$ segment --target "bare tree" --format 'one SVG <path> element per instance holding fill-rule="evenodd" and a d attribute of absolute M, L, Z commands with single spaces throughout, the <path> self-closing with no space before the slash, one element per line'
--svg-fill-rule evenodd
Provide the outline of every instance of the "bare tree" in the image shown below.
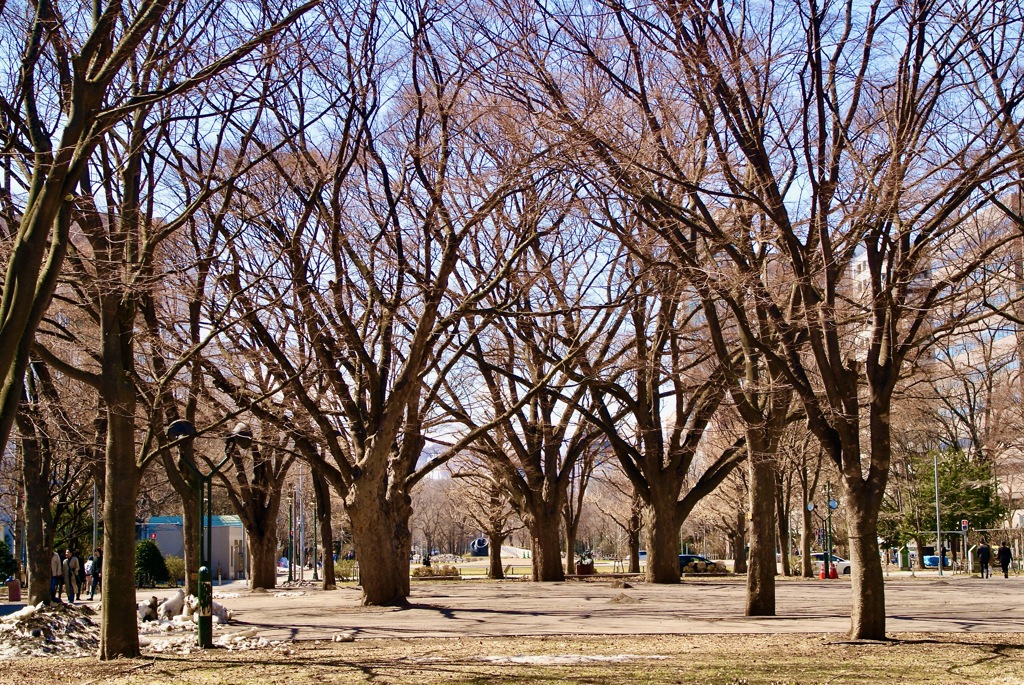
<path fill-rule="evenodd" d="M 330 134 L 330 144 L 316 135 L 297 138 L 274 159 L 275 177 L 251 186 L 252 204 L 239 216 L 252 231 L 233 246 L 232 263 L 223 280 L 246 323 L 246 333 L 231 340 L 236 350 L 279 379 L 299 379 L 287 389 L 278 422 L 304 456 L 344 499 L 362 572 L 364 604 L 404 604 L 409 591 L 410 489 L 459 449 L 457 445 L 420 463 L 438 391 L 462 352 L 454 336 L 465 317 L 498 283 L 531 235 L 521 236 L 487 224 L 496 211 L 529 180 L 522 171 L 538 153 L 504 142 L 512 120 L 492 109 L 484 91 L 473 87 L 469 58 L 477 47 L 433 5 L 374 6 L 331 24 L 320 43 L 338 51 L 328 64 L 291 83 L 278 100 L 277 126 L 282 132 L 305 129 L 309 117 Z M 245 293 L 247 279 L 264 270 L 275 275 L 256 292 Z M 270 265 L 259 262 L 264 245 L 284 258 Z"/>
<path fill-rule="evenodd" d="M 7 45 L 22 45 L 19 59 L 6 62 L 4 81 L 15 86 L 0 95 L 0 134 L 5 155 L 2 203 L 3 225 L 13 238 L 0 300 L 0 377 L 4 378 L 0 399 L 0 444 L 6 444 L 16 414 L 35 332 L 54 293 L 68 244 L 71 222 L 69 197 L 74 196 L 94 150 L 104 133 L 142 102 L 125 102 L 113 85 L 162 18 L 167 4 L 157 0 L 140 4 L 133 15 L 123 3 L 93 3 L 89 17 L 88 6 L 76 5 L 62 8 L 49 1 L 29 3 L 26 14 L 3 12 L 0 27 Z M 82 35 L 71 26 L 84 24 L 90 27 L 81 44 L 71 38 Z"/>
<path fill-rule="evenodd" d="M 0 301 L 0 408 L 0 444 L 6 444 L 13 423 L 34 336 L 54 292 L 69 243 L 73 204 L 90 190 L 79 186 L 104 135 L 128 119 L 145 120 L 141 112 L 158 102 L 180 96 L 226 69 L 274 33 L 278 27 L 233 50 L 215 51 L 208 62 L 173 79 L 150 78 L 155 62 L 142 53 L 176 50 L 180 56 L 208 28 L 206 19 L 215 16 L 223 4 L 217 0 L 196 7 L 170 6 L 162 0 L 146 0 L 131 8 L 120 2 L 62 5 L 46 0 L 28 3 L 29 13 L 3 12 L 0 27 L 6 45 L 22 44 L 19 60 L 9 61 L 5 81 L 16 85 L 0 97 L 0 144 L 5 151 L 0 209 L 5 229 L 14 233 Z M 129 73 L 141 63 L 151 65 L 140 80 Z M 292 20 L 313 6 L 309 4 L 293 15 Z M 240 35 L 253 35 L 251 26 Z"/>
<path fill-rule="evenodd" d="M 106 482 L 104 506 L 104 580 L 111 587 L 130 587 L 134 581 L 135 509 L 140 481 L 148 465 L 164 448 L 160 419 L 169 406 L 165 398 L 184 362 L 165 358 L 158 340 L 140 335 L 142 313 L 150 310 L 158 288 L 163 244 L 219 190 L 219 181 L 207 173 L 199 191 L 168 208 L 162 189 L 181 180 L 163 176 L 166 151 L 175 135 L 189 132 L 187 126 L 178 127 L 180 108 L 206 122 L 192 130 L 209 134 L 223 146 L 232 135 L 241 149 L 252 135 L 254 118 L 250 116 L 267 94 L 258 87 L 267 72 L 253 61 L 229 83 L 229 70 L 312 7 L 308 4 L 285 17 L 259 12 L 245 18 L 219 12 L 217 2 L 195 6 L 185 5 L 163 17 L 161 5 L 150 9 L 156 30 L 139 37 L 148 54 L 123 56 L 133 66 L 117 83 L 128 103 L 91 140 L 101 151 L 76 176 L 82 193 L 64 205 L 65 220 L 76 227 L 70 261 L 74 274 L 60 295 L 76 301 L 97 327 L 94 345 L 83 344 L 91 368 L 62 358 L 41 346 L 39 352 L 48 364 L 97 389 L 106 412 Z M 134 601 L 129 593 L 105 592 L 103 598 L 100 658 L 137 656 L 139 650 Z M 211 43 L 211 23 L 224 27 L 237 20 L 241 36 L 255 36 L 245 43 Z M 144 408 L 151 419 L 140 446 L 136 444 L 138 415 Z M 53 318 L 47 322 L 47 332 L 56 338 L 75 334 Z M 201 83 L 212 86 L 185 105 L 183 96 Z M 205 116 L 214 105 L 218 109 L 219 131 Z M 143 349 L 151 366 L 142 374 L 137 367 Z M 206 159 L 196 166 L 217 168 L 217 160 Z M 240 156 L 234 173 L 245 167 L 246 157 Z M 223 95 L 214 95 L 213 85 L 224 87 Z M 185 356 L 199 351 L 191 346 Z M 161 59 L 148 58 L 150 51 Z"/>
<path fill-rule="evenodd" d="M 625 285 L 618 282 L 616 269 L 606 267 L 616 259 L 615 245 L 606 245 L 600 232 L 589 230 L 587 221 L 575 213 L 575 190 L 557 178 L 548 183 L 537 182 L 515 214 L 503 218 L 517 222 L 517 229 L 544 236 L 533 242 L 496 297 L 486 302 L 488 312 L 500 312 L 484 331 L 478 317 L 470 318 L 469 356 L 474 366 L 467 387 L 474 388 L 473 379 L 482 378 L 486 394 L 466 392 L 456 382 L 448 381 L 447 412 L 476 432 L 491 422 L 496 428 L 481 435 L 473 450 L 485 457 L 494 476 L 504 485 L 531 534 L 533 577 L 534 581 L 563 581 L 560 524 L 566 512 L 568 489 L 577 478 L 590 478 L 581 462 L 594 451 L 602 433 L 586 417 L 586 407 L 591 406 L 586 385 L 576 381 L 580 359 L 587 358 L 590 366 L 603 366 L 618 349 L 613 345 L 622 317 L 615 301 Z M 566 565 L 572 564 L 573 554 L 568 551 Z"/>
<path fill-rule="evenodd" d="M 32 604 L 50 603 L 50 562 L 53 552 L 75 547 L 74 543 L 85 531 L 79 530 L 77 535 L 68 530 L 69 521 L 83 516 L 91 502 L 92 486 L 103 467 L 100 441 L 103 436 L 103 423 L 95 406 L 95 396 L 65 378 L 56 377 L 46 365 L 37 361 L 31 364 L 23 402 L 15 421 L 21 448 L 21 481 L 24 496 L 21 502 L 25 512 L 28 583 L 27 593 Z"/>
<path fill-rule="evenodd" d="M 276 586 L 277 538 L 277 522 L 285 479 L 297 454 L 289 447 L 287 437 L 270 430 L 261 430 L 254 434 L 248 424 L 242 423 L 235 427 L 225 448 L 230 462 L 230 471 L 223 469 L 218 472 L 219 479 L 224 486 L 233 509 L 241 519 L 246 531 L 247 543 L 251 558 L 251 573 L 250 586 L 254 588 L 272 589 Z M 208 455 L 206 471 L 212 465 L 212 461 L 221 461 L 221 455 Z"/>
<path fill-rule="evenodd" d="M 641 536 L 643 524 L 643 501 L 632 483 L 619 467 L 607 467 L 594 475 L 599 487 L 593 500 L 595 507 L 619 529 L 625 537 L 627 555 L 629 560 L 628 573 L 640 573 L 640 558 Z M 622 553 L 616 544 L 616 557 Z"/>
<path fill-rule="evenodd" d="M 800 575 L 806 578 L 812 577 L 813 570 L 810 556 L 811 552 L 813 512 L 809 507 L 814 501 L 823 467 L 824 453 L 812 435 L 793 423 L 782 436 L 779 451 L 779 465 L 782 476 L 799 489 L 800 501 L 800 556 L 801 562 Z M 788 512 L 792 507 L 784 507 Z"/>
<path fill-rule="evenodd" d="M 575 573 L 577 537 L 588 494 L 588 488 L 595 471 L 601 467 L 610 456 L 607 444 L 596 441 L 588 446 L 581 455 L 569 480 L 562 514 L 565 536 L 566 573 Z"/>
<path fill-rule="evenodd" d="M 629 352 L 622 357 L 629 362 L 607 367 L 580 365 L 596 404 L 593 421 L 601 428 L 635 489 L 647 507 L 648 552 L 647 575 L 650 582 L 669 583 L 679 581 L 678 534 L 683 522 L 700 500 L 709 494 L 747 456 L 742 438 L 723 448 L 699 475 L 693 472 L 699 448 L 707 447 L 704 434 L 727 394 L 726 378 L 721 366 L 708 354 L 706 340 L 692 322 L 702 309 L 668 269 L 633 266 L 631 281 L 636 285 L 627 305 L 631 328 L 624 349 Z"/>
<path fill-rule="evenodd" d="M 497 478 L 486 468 L 484 459 L 470 456 L 448 463 L 454 479 L 458 479 L 462 485 L 451 490 L 449 496 L 486 537 L 488 542 L 488 578 L 501 579 L 505 577 L 502 564 L 501 549 L 507 538 L 524 526 L 517 514 L 513 499 Z"/>

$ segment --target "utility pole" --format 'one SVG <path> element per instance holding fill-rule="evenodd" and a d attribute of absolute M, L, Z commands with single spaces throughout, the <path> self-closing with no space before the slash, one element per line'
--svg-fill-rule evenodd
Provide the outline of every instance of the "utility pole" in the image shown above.
<path fill-rule="evenodd" d="M 943 575 L 943 556 L 941 552 L 941 521 L 940 514 L 937 452 L 933 452 L 934 474 L 935 500 L 936 522 L 936 543 L 935 552 L 938 556 L 938 573 L 940 577 Z"/>
<path fill-rule="evenodd" d="M 826 482 L 826 499 L 827 509 L 825 539 L 826 539 L 823 571 L 825 580 L 831 578 L 830 572 L 832 543 L 831 538 L 831 527 L 832 503 L 830 492 L 830 482 Z"/>
<path fill-rule="evenodd" d="M 317 524 L 319 515 L 317 491 L 314 486 L 313 511 L 313 532 L 312 545 L 313 557 L 312 561 L 313 573 L 313 581 L 319 581 L 317 564 L 318 564 L 318 547 Z"/>
<path fill-rule="evenodd" d="M 289 510 L 288 518 L 289 522 L 288 562 L 288 582 L 292 583 L 294 576 L 294 507 L 293 503 L 294 499 L 294 495 L 290 494 L 288 498 Z"/>

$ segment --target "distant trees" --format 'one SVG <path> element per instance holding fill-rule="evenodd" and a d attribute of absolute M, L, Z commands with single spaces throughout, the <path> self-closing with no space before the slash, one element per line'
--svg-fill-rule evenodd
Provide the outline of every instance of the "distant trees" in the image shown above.
<path fill-rule="evenodd" d="M 956 447 L 936 452 L 907 454 L 894 463 L 893 484 L 882 511 L 881 533 L 891 547 L 900 547 L 913 539 L 918 550 L 936 541 L 936 490 L 942 531 L 960 531 L 962 520 L 967 519 L 971 530 L 986 530 L 1000 527 L 1006 508 L 999 498 L 991 462 L 971 455 Z M 920 553 L 917 566 L 923 567 Z M 934 481 L 937 468 L 938 482 Z"/>
<path fill-rule="evenodd" d="M 466 519 L 476 525 L 477 530 L 486 537 L 488 544 L 488 577 L 494 579 L 505 578 L 501 555 L 501 548 L 512 533 L 524 527 L 513 504 L 513 498 L 498 479 L 479 463 L 477 458 L 459 458 L 450 464 L 458 484 L 447 493 L 455 507 L 464 512 Z"/>

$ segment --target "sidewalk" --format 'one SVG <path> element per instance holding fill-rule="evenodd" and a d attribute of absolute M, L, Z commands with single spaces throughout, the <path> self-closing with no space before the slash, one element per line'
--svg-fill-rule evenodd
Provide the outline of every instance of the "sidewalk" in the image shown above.
<path fill-rule="evenodd" d="M 235 612 L 229 629 L 255 627 L 266 640 L 303 639 L 329 640 L 339 632 L 351 632 L 358 638 L 465 637 L 574 634 L 585 635 L 759 633 L 845 633 L 849 630 L 850 581 L 782 579 L 776 584 L 776 617 L 744 617 L 745 589 L 744 578 L 686 580 L 679 585 L 651 585 L 636 582 L 632 588 L 620 589 L 599 577 L 587 582 L 544 583 L 472 580 L 412 583 L 409 609 L 359 606 L 360 590 L 350 586 L 329 592 L 308 588 L 283 588 L 265 593 L 251 593 L 242 580 L 214 587 L 214 598 Z M 1024 577 L 982 579 L 964 575 L 928 578 L 919 573 L 916 578 L 889 578 L 886 583 L 887 632 L 1003 632 L 1024 633 Z M 139 590 L 139 599 L 168 596 L 170 591 Z"/>

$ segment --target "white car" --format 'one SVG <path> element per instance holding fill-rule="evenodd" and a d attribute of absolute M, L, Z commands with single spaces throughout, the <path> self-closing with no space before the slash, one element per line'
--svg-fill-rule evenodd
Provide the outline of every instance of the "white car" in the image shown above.
<path fill-rule="evenodd" d="M 833 554 L 830 561 L 830 567 L 835 565 L 837 575 L 846 575 L 850 574 L 850 562 Z M 812 564 L 815 575 L 820 576 L 825 558 L 825 554 L 821 552 L 811 554 Z"/>

